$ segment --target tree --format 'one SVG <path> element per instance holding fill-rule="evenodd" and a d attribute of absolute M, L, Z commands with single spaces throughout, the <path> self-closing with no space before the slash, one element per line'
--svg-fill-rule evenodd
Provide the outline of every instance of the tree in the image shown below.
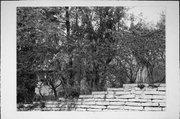
<path fill-rule="evenodd" d="M 20 101 L 25 101 L 26 94 L 30 91 L 32 94 L 31 96 L 33 100 L 34 90 L 38 82 L 42 82 L 45 85 L 49 86 L 54 94 L 54 98 L 57 99 L 59 92 L 63 92 L 65 98 L 77 96 L 80 94 L 88 94 L 95 90 L 104 90 L 108 87 L 119 87 L 128 82 L 134 83 L 136 78 L 137 72 L 145 67 L 149 70 L 148 77 L 152 81 L 154 77 L 153 73 L 155 67 L 158 68 L 157 64 L 165 64 L 165 27 L 163 27 L 164 21 L 160 21 L 156 28 L 149 28 L 147 24 L 142 20 L 137 24 L 134 24 L 133 19 L 130 28 L 125 25 L 126 15 L 126 7 L 70 7 L 51 7 L 47 8 L 43 7 L 30 8 L 17 8 L 17 70 L 18 90 L 18 100 L 23 94 L 24 96 Z"/>
<path fill-rule="evenodd" d="M 32 12 L 30 8 L 21 9 L 17 8 L 17 48 L 17 102 L 32 102 L 32 100 L 35 94 L 36 81 L 36 77 L 35 73 L 32 68 L 33 66 L 36 62 L 35 60 L 37 59 L 36 54 L 35 50 L 34 52 L 35 47 L 34 45 L 35 39 L 34 41 L 33 35 L 35 35 L 35 33 L 33 31 L 31 35 L 29 35 L 29 32 L 34 30 L 34 28 L 32 26 L 34 23 L 28 24 L 28 17 L 32 17 L 29 13 L 29 12 L 33 13 Z M 21 21 L 24 20 L 23 22 Z M 27 40 L 28 39 L 30 40 Z"/>
<path fill-rule="evenodd" d="M 153 83 L 154 81 L 153 76 L 153 72 L 154 66 L 158 64 L 159 62 L 163 62 L 165 61 L 163 57 L 165 56 L 165 30 L 159 29 L 154 28 L 154 29 L 146 27 L 149 25 L 145 24 L 142 20 L 140 22 L 135 25 L 131 25 L 130 32 L 131 30 L 131 40 L 129 40 L 131 49 L 132 52 L 134 57 L 136 58 L 136 62 L 140 65 L 142 70 L 144 66 L 147 68 L 148 74 L 148 81 L 149 83 Z M 142 45 L 145 44 L 147 45 Z"/>

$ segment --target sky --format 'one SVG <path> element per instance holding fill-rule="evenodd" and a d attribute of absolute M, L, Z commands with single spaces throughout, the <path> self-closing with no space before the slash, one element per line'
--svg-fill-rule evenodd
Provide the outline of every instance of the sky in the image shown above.
<path fill-rule="evenodd" d="M 166 8 L 165 10 L 165 7 L 131 7 L 128 11 L 127 13 L 130 14 L 134 14 L 134 15 L 145 19 L 146 22 L 151 22 L 155 24 L 160 20 L 160 15 L 162 12 L 163 10 L 165 13 Z M 142 16 L 138 15 L 141 13 L 142 13 Z"/>

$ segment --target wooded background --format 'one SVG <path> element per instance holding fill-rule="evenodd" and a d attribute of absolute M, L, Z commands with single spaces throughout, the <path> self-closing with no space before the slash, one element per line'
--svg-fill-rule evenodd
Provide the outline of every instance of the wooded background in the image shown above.
<path fill-rule="evenodd" d="M 42 86 L 48 86 L 53 93 L 53 99 L 57 99 L 58 97 L 71 98 L 77 97 L 81 94 L 89 94 L 93 91 L 101 91 L 106 90 L 107 87 L 120 87 L 125 83 L 138 83 L 136 82 L 150 83 L 165 82 L 165 13 L 161 12 L 161 18 L 159 22 L 153 26 L 149 25 L 144 19 L 139 19 L 138 23 L 135 23 L 136 17 L 132 14 L 128 17 L 127 12 L 129 8 L 125 7 L 18 7 L 17 10 L 17 103 L 21 102 L 25 103 L 34 101 L 35 100 L 42 100 L 46 97 L 41 92 Z M 130 27 L 125 23 L 128 19 L 130 22 Z M 39 94 L 38 97 L 35 91 L 38 87 Z M 145 78 L 143 78 L 144 74 L 141 72 L 146 72 Z"/>

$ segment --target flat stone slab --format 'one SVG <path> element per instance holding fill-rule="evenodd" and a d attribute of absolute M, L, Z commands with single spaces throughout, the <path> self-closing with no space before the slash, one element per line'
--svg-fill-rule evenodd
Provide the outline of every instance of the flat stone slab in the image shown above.
<path fill-rule="evenodd" d="M 41 111 L 41 108 L 35 108 L 31 111 Z"/>
<path fill-rule="evenodd" d="M 166 87 L 166 84 L 164 83 L 158 84 L 160 83 L 155 83 L 154 85 L 161 87 Z"/>
<path fill-rule="evenodd" d="M 87 109 L 87 111 L 95 112 L 102 111 L 102 109 Z"/>
<path fill-rule="evenodd" d="M 107 91 L 103 91 L 99 92 L 92 92 L 92 95 L 104 95 L 108 93 Z"/>
<path fill-rule="evenodd" d="M 46 104 L 44 105 L 56 105 L 60 104 L 60 102 L 54 101 L 48 101 L 44 103 Z"/>
<path fill-rule="evenodd" d="M 125 102 L 109 102 L 109 105 L 114 105 L 118 106 L 121 105 L 125 105 Z"/>
<path fill-rule="evenodd" d="M 143 99 L 149 99 L 153 100 L 157 99 L 160 100 L 164 100 L 166 97 L 162 95 L 141 95 L 137 96 L 136 94 L 136 98 Z"/>
<path fill-rule="evenodd" d="M 124 91 L 124 88 L 107 88 L 107 91 Z"/>
<path fill-rule="evenodd" d="M 106 101 L 113 102 L 125 102 L 129 100 L 127 99 L 106 99 Z"/>
<path fill-rule="evenodd" d="M 167 101 L 164 99 L 153 99 L 152 102 L 166 103 L 165 102 Z"/>
<path fill-rule="evenodd" d="M 93 98 L 93 95 L 80 95 L 79 98 Z"/>
<path fill-rule="evenodd" d="M 111 95 L 115 94 L 116 91 L 107 91 L 108 96 L 109 95 Z"/>
<path fill-rule="evenodd" d="M 166 105 L 166 103 L 160 103 L 158 104 L 162 107 L 165 107 Z"/>
<path fill-rule="evenodd" d="M 100 95 L 93 95 L 94 98 L 104 98 L 105 100 L 106 96 L 107 95 L 102 94 Z"/>
<path fill-rule="evenodd" d="M 94 98 L 90 99 L 92 98 L 86 98 L 81 100 L 84 102 L 88 102 L 95 101 L 95 99 Z"/>
<path fill-rule="evenodd" d="M 143 110 L 143 107 L 137 106 L 138 107 L 132 106 L 124 106 L 124 109 L 127 110 L 134 110 L 139 111 Z"/>
<path fill-rule="evenodd" d="M 105 106 L 90 105 L 78 105 L 76 108 L 91 109 L 105 109 L 107 107 Z"/>
<path fill-rule="evenodd" d="M 161 91 L 166 91 L 166 87 L 158 87 L 158 89 L 156 90 Z"/>
<path fill-rule="evenodd" d="M 114 105 L 113 106 L 111 105 L 106 108 L 109 110 L 123 110 L 124 108 L 124 106 L 120 106 Z"/>
<path fill-rule="evenodd" d="M 126 102 L 125 105 L 128 106 L 141 106 L 141 103 L 139 102 Z"/>
<path fill-rule="evenodd" d="M 153 88 L 147 87 L 149 88 L 145 88 L 145 91 L 158 91 L 158 88 Z"/>
<path fill-rule="evenodd" d="M 114 94 L 117 95 L 128 95 L 132 93 L 130 92 L 128 92 L 118 91 Z"/>
<path fill-rule="evenodd" d="M 162 108 L 160 107 L 145 107 L 144 110 L 147 111 L 162 111 Z"/>
<path fill-rule="evenodd" d="M 155 106 L 158 107 L 160 105 L 157 103 L 153 103 L 147 102 L 149 103 L 144 103 L 140 104 L 143 106 L 147 106 L 151 107 Z"/>
<path fill-rule="evenodd" d="M 86 109 L 78 108 L 77 107 L 76 111 L 86 111 Z"/>
<path fill-rule="evenodd" d="M 144 94 L 149 95 L 165 95 L 166 93 L 165 92 L 155 91 L 145 91 Z"/>
<path fill-rule="evenodd" d="M 151 102 L 151 99 L 128 99 L 127 102 Z"/>
<path fill-rule="evenodd" d="M 115 95 L 114 94 L 108 94 L 106 95 L 106 99 L 109 98 L 113 98 L 111 99 L 115 98 Z"/>
<path fill-rule="evenodd" d="M 99 102 L 101 101 L 97 102 L 94 104 L 99 105 L 109 105 L 109 102 L 107 101 Z"/>
<path fill-rule="evenodd" d="M 134 94 L 139 95 L 145 94 L 143 93 L 146 91 L 139 90 L 137 91 L 135 91 Z"/>
<path fill-rule="evenodd" d="M 95 101 L 90 101 L 86 102 L 82 102 L 83 105 L 95 105 L 96 104 Z"/>
<path fill-rule="evenodd" d="M 93 100 L 96 102 L 102 102 L 107 100 L 103 98 L 102 98 L 98 98 Z"/>
<path fill-rule="evenodd" d="M 87 108 L 91 106 L 87 105 L 77 105 L 76 108 L 86 109 Z"/>
<path fill-rule="evenodd" d="M 104 112 L 124 112 L 124 110 L 120 108 L 119 109 L 117 108 L 118 109 L 108 108 L 106 109 L 101 110 Z"/>
<path fill-rule="evenodd" d="M 118 99 L 128 99 L 135 98 L 135 95 L 131 94 L 132 95 L 126 95 L 114 96 Z"/>

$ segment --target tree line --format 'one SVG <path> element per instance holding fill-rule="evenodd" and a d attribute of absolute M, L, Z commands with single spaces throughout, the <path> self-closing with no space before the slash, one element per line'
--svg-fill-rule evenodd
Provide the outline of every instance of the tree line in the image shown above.
<path fill-rule="evenodd" d="M 107 87 L 120 87 L 125 83 L 135 83 L 136 80 L 137 72 L 145 66 L 148 72 L 148 83 L 153 83 L 161 80 L 165 81 L 165 74 L 161 73 L 165 71 L 165 14 L 161 14 L 161 20 L 157 23 L 155 27 L 149 27 L 147 23 L 142 20 L 135 24 L 134 22 L 135 18 L 132 14 L 130 18 L 131 23 L 129 27 L 127 26 L 125 22 L 127 15 L 128 8 L 124 7 L 18 7 L 17 10 L 17 102 L 30 102 L 34 100 L 35 95 L 35 89 L 38 85 L 40 90 L 43 85 L 49 86 L 52 89 L 55 99 L 59 98 L 60 90 L 63 97 L 67 98 L 72 97 L 78 97 L 79 94 L 89 94 L 93 91 L 99 91 L 106 90 Z M 164 75 L 160 80 L 155 80 L 159 77 L 159 73 Z M 155 67 L 160 67 L 162 70 L 155 71 Z M 43 96 L 40 91 L 41 98 Z"/>

